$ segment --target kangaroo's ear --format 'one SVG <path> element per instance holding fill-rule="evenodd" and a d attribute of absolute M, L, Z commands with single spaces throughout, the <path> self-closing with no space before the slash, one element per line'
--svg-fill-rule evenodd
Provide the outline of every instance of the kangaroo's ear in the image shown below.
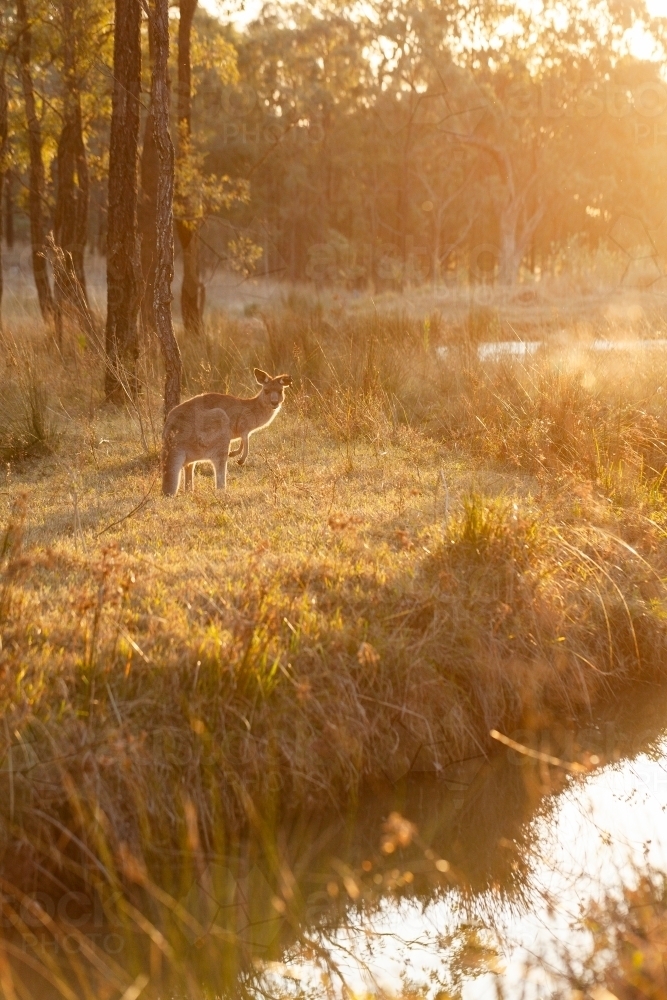
<path fill-rule="evenodd" d="M 291 385 L 293 380 L 291 376 L 287 375 L 282 375 L 279 379 L 282 385 L 286 387 Z"/>
<path fill-rule="evenodd" d="M 254 373 L 256 380 L 260 385 L 266 384 L 266 382 L 270 381 L 270 377 L 267 373 L 260 369 L 254 368 Z"/>

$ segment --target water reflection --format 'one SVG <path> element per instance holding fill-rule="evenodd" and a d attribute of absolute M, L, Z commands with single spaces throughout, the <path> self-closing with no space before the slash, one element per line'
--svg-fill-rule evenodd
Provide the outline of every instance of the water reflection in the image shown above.
<path fill-rule="evenodd" d="M 476 344 L 476 353 L 480 361 L 494 360 L 506 357 L 522 358 L 536 354 L 541 349 L 545 349 L 552 345 L 545 341 L 526 341 L 518 339 L 510 341 L 495 341 Z M 641 339 L 633 339 L 619 340 L 595 339 L 584 346 L 586 350 L 603 353 L 618 352 L 630 352 L 664 350 L 667 346 L 667 339 L 663 338 Z M 447 359 L 453 351 L 448 345 L 442 345 L 435 348 L 436 357 L 443 361 Z M 554 342 L 556 347 L 561 346 L 557 337 Z M 566 343 L 570 338 L 566 336 Z"/>
<path fill-rule="evenodd" d="M 99 881 L 80 888 L 96 894 L 102 906 L 83 907 L 88 917 L 65 929 L 64 939 L 36 917 L 30 922 L 29 941 L 17 923 L 5 919 L 4 939 L 13 946 L 12 963 L 22 985 L 16 997 L 47 997 L 36 962 L 57 964 L 62 982 L 76 983 L 72 996 L 130 997 L 140 988 L 145 996 L 325 996 L 384 991 L 407 995 L 495 997 L 500 983 L 506 996 L 545 995 L 555 971 L 565 967 L 564 949 L 583 947 L 587 932 L 572 930 L 579 913 L 601 891 L 632 877 L 633 866 L 649 862 L 667 868 L 662 832 L 667 808 L 667 745 L 660 742 L 667 718 L 667 694 L 647 690 L 642 697 L 625 698 L 585 730 L 565 725 L 525 733 L 523 739 L 566 758 L 607 762 L 582 780 L 509 750 L 456 762 L 439 774 L 413 772 L 397 783 L 372 788 L 340 815 L 283 815 L 268 820 L 251 813 L 252 835 L 219 843 L 215 853 L 202 849 L 197 837 L 197 818 L 190 815 L 188 849 L 170 858 L 136 859 L 126 847 L 122 867 L 126 891 L 122 898 Z M 105 926 L 92 931 L 90 915 L 102 912 Z M 68 995 L 52 978 L 53 995 Z M 23 900 L 23 917 L 30 916 L 30 906 Z M 105 963 L 113 965 L 114 982 L 107 973 Z"/>

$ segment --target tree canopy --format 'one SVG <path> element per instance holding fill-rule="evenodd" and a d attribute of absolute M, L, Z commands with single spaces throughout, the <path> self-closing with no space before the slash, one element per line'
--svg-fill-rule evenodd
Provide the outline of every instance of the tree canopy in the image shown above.
<path fill-rule="evenodd" d="M 617 219 L 629 216 L 657 229 L 667 207 L 662 167 L 667 150 L 667 86 L 661 77 L 664 27 L 640 2 L 552 2 L 536 5 L 379 0 L 368 3 L 268 3 L 241 31 L 184 0 L 170 11 L 171 132 L 176 152 L 175 219 L 188 287 L 183 288 L 183 313 L 195 329 L 201 320 L 200 269 L 207 260 L 242 272 L 357 286 L 394 287 L 447 280 L 458 272 L 473 280 L 515 282 L 523 273 L 549 271 L 574 245 L 594 248 L 609 235 Z M 76 277 L 85 292 L 84 248 L 107 253 L 109 144 L 113 83 L 114 12 L 110 0 L 11 0 L 1 19 L 0 159 L 3 233 L 33 240 L 36 279 L 45 315 L 67 298 L 66 288 L 52 288 L 38 257 L 48 232 L 71 256 Z M 149 130 L 151 59 L 146 2 L 142 17 L 141 157 L 150 172 Z"/>

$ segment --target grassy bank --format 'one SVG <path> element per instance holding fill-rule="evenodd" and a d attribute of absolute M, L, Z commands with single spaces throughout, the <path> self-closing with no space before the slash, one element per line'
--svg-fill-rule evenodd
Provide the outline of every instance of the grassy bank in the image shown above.
<path fill-rule="evenodd" d="M 142 363 L 146 389 L 138 404 L 114 412 L 101 399 L 102 368 L 94 346 L 72 336 L 61 355 L 37 330 L 8 330 L 3 345 L 0 514 L 7 527 L 2 544 L 0 690 L 4 763 L 0 774 L 5 860 L 19 883 L 39 878 L 25 844 L 49 842 L 63 825 L 76 834 L 49 861 L 50 869 L 128 848 L 137 856 L 163 857 L 186 836 L 188 808 L 195 808 L 203 845 L 213 850 L 219 828 L 238 829 L 254 815 L 307 807 L 338 809 L 368 787 L 489 750 L 491 728 L 507 733 L 585 718 L 597 701 L 633 679 L 664 674 L 667 664 L 664 592 L 667 511 L 663 491 L 667 430 L 662 391 L 667 365 L 660 354 L 595 357 L 580 342 L 521 361 L 477 362 L 465 333 L 395 316 L 332 317 L 316 304 L 294 305 L 265 318 L 254 340 L 239 321 L 229 321 L 200 344 L 185 345 L 187 394 L 212 387 L 251 392 L 251 364 L 294 375 L 295 388 L 274 426 L 254 439 L 248 467 L 232 470 L 226 495 L 214 495 L 211 477 L 199 471 L 196 494 L 169 499 L 159 495 L 159 379 L 149 352 Z M 452 349 L 445 362 L 434 351 L 446 340 Z"/>

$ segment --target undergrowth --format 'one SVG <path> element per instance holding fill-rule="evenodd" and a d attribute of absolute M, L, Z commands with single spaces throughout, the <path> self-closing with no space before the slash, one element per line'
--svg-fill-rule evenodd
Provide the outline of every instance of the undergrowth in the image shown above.
<path fill-rule="evenodd" d="M 44 379 L 44 355 L 39 356 L 31 343 L 21 343 L 10 337 L 4 336 L 0 345 L 0 350 L 4 349 L 5 376 L 0 401 L 0 461 L 9 461 L 47 454 L 53 448 L 57 437 L 53 419 L 49 412 L 49 397 L 50 379 Z"/>
<path fill-rule="evenodd" d="M 4 466 L 0 497 L 6 530 L 0 549 L 1 869 L 18 892 L 52 882 L 78 886 L 113 871 L 106 888 L 174 884 L 186 881 L 182 847 L 215 855 L 221 835 L 237 838 L 247 826 L 309 810 L 336 812 L 377 784 L 400 781 L 415 769 L 440 775 L 454 760 L 489 752 L 489 735 L 591 716 L 592 707 L 627 682 L 664 676 L 667 666 L 665 465 L 667 426 L 663 397 L 666 362 L 595 357 L 579 344 L 521 359 L 480 362 L 468 343 L 435 344 L 447 331 L 403 315 L 331 315 L 314 303 L 295 312 L 288 302 L 271 316 L 253 317 L 252 339 L 242 320 L 229 320 L 183 346 L 186 394 L 205 390 L 252 391 L 252 364 L 294 376 L 294 388 L 273 427 L 253 439 L 248 468 L 231 471 L 227 494 L 217 496 L 200 468 L 194 495 L 159 495 L 159 377 L 151 348 L 142 360 L 142 393 L 123 410 L 106 409 L 101 395 L 102 365 L 93 348 L 72 337 L 61 351 L 32 329 L 3 340 L 0 439 Z"/>

